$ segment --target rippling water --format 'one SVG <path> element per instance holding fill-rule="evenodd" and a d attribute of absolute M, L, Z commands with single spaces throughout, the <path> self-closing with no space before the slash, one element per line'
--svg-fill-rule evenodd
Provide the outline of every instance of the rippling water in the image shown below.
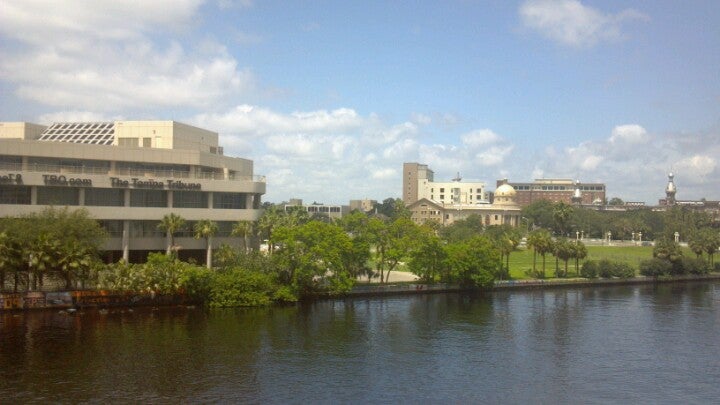
<path fill-rule="evenodd" d="M 0 315 L 0 403 L 35 402 L 124 402 L 379 403 L 395 402 L 448 403 L 717 403 L 720 393 L 720 282 L 504 292 L 478 296 L 447 294 L 325 301 L 294 307 L 208 311 L 182 308 L 101 313 L 92 310 L 72 317 L 51 312 Z"/>

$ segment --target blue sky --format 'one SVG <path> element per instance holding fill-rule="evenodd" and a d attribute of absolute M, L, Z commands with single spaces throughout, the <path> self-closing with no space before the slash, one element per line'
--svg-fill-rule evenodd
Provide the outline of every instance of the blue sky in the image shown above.
<path fill-rule="evenodd" d="M 720 199 L 720 16 L 720 1 L 580 1 L 572 0 L 401 2 L 393 1 L 311 1 L 297 2 L 210 0 L 96 1 L 3 0 L 0 20 L 0 120 L 48 123 L 57 121 L 116 119 L 175 119 L 219 132 L 226 154 L 254 159 L 256 173 L 268 176 L 265 200 L 277 202 L 296 197 L 326 203 L 347 203 L 349 199 L 400 197 L 402 162 L 414 161 L 428 164 L 443 181 L 458 172 L 466 179 L 485 181 L 492 190 L 497 179 L 505 177 L 518 182 L 554 177 L 606 182 L 609 196 L 653 204 L 662 196 L 668 170 L 675 171 L 679 199 Z"/>

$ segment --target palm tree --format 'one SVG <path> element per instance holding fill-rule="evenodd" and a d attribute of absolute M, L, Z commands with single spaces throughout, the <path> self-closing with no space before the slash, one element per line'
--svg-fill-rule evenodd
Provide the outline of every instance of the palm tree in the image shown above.
<path fill-rule="evenodd" d="M 576 274 L 579 278 L 580 275 L 579 270 L 579 261 L 587 257 L 588 252 L 585 244 L 577 240 L 573 246 L 573 254 L 572 256 L 575 260 Z"/>
<path fill-rule="evenodd" d="M 217 223 L 210 220 L 204 220 L 196 221 L 194 228 L 194 237 L 197 239 L 204 238 L 206 241 L 207 256 L 206 257 L 206 265 L 208 269 L 212 268 L 212 237 L 217 233 L 218 229 Z"/>
<path fill-rule="evenodd" d="M 553 219 L 555 223 L 557 229 L 561 235 L 565 236 L 568 221 L 573 213 L 573 207 L 563 202 L 559 202 L 553 206 Z"/>
<path fill-rule="evenodd" d="M 231 233 L 232 236 L 242 236 L 244 243 L 243 247 L 245 252 L 249 252 L 249 236 L 255 232 L 255 223 L 250 221 L 238 221 L 233 227 Z"/>
<path fill-rule="evenodd" d="M 160 230 L 166 232 L 167 237 L 169 242 L 167 248 L 166 254 L 170 255 L 175 247 L 174 234 L 181 230 L 185 227 L 185 219 L 178 215 L 173 213 L 165 215 L 157 227 Z"/>
<path fill-rule="evenodd" d="M 272 238 L 272 233 L 273 229 L 281 223 L 282 219 L 281 210 L 276 206 L 272 206 L 266 209 L 264 213 L 260 218 L 257 224 L 258 230 L 268 241 L 268 250 L 271 255 L 273 251 Z"/>
<path fill-rule="evenodd" d="M 528 239 L 528 245 L 532 247 L 534 252 L 533 259 L 533 271 L 535 274 L 536 268 L 536 254 L 540 254 L 543 258 L 542 275 L 543 279 L 545 276 L 545 255 L 553 250 L 553 241 L 549 232 L 544 229 L 532 231 Z"/>

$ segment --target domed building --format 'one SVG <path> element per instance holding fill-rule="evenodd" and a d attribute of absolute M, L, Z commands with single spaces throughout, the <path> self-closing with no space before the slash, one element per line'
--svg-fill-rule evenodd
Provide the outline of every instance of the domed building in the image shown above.
<path fill-rule="evenodd" d="M 521 217 L 521 208 L 516 202 L 517 192 L 511 185 L 506 182 L 497 187 L 492 203 L 486 200 L 478 201 L 474 203 L 446 203 L 425 198 L 420 199 L 407 206 L 412 213 L 411 219 L 417 223 L 424 223 L 428 221 L 433 221 L 443 225 L 449 225 L 457 221 L 466 219 L 474 215 L 480 217 L 484 226 L 501 225 L 519 226 Z"/>

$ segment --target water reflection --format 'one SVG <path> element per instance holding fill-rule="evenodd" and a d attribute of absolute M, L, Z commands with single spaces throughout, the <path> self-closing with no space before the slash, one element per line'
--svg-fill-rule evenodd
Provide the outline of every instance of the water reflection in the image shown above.
<path fill-rule="evenodd" d="M 90 311 L 73 316 L 50 312 L 0 315 L 0 397 L 25 402 L 47 401 L 56 402 L 136 402 L 143 401 L 186 402 L 242 401 L 247 402 L 531 402 L 657 402 L 712 402 L 718 395 L 720 336 L 720 284 L 685 284 L 502 292 L 486 295 L 434 294 L 413 297 L 369 298 L 325 301 L 286 307 L 205 311 L 197 308 L 148 309 L 105 313 Z"/>

